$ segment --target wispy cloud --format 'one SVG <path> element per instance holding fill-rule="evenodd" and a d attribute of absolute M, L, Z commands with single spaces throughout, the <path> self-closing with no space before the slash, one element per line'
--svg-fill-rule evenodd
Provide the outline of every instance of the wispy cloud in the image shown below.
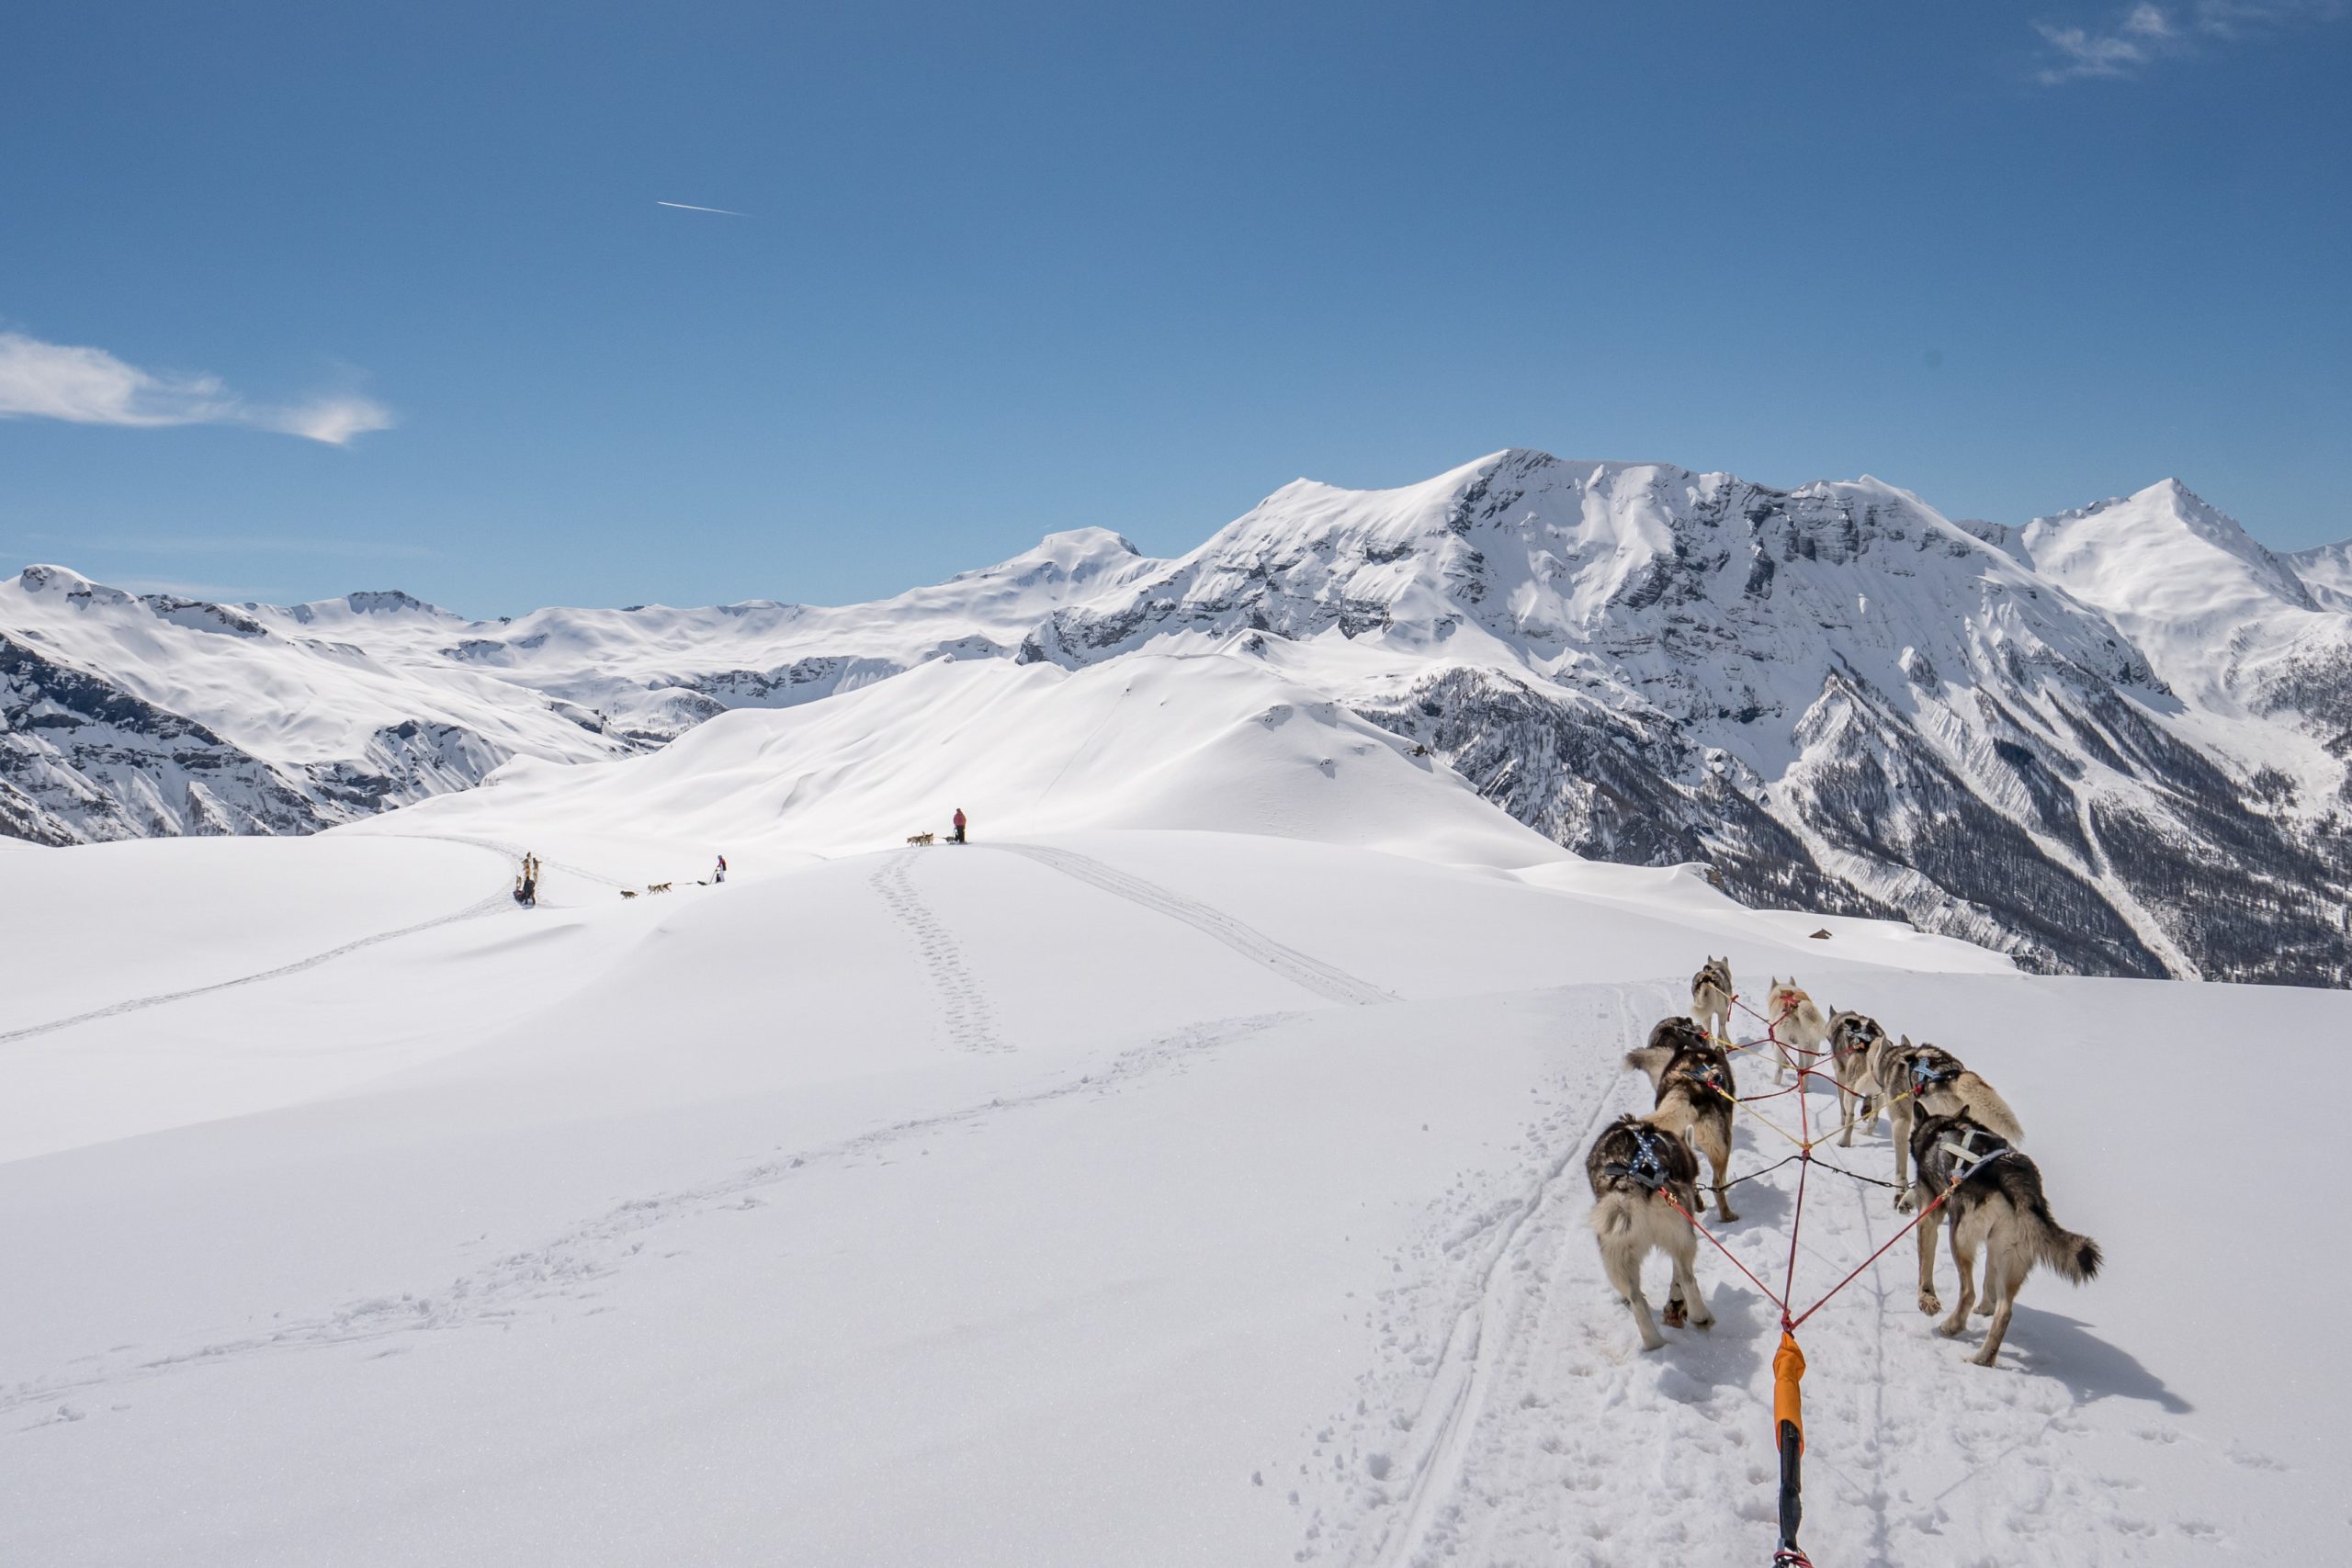
<path fill-rule="evenodd" d="M 207 423 L 232 424 L 279 432 L 340 446 L 364 433 L 392 427 L 390 412 L 370 399 L 348 394 L 324 396 L 296 404 L 253 404 L 232 393 L 218 377 L 203 374 L 171 374 L 145 371 L 100 348 L 51 344 L 14 332 L 0 332 L 0 418 L 44 418 L 74 423 L 133 427 L 153 427 Z"/>
<path fill-rule="evenodd" d="M 2096 25 L 2041 21 L 2031 24 L 2043 41 L 2034 67 L 2034 80 L 2049 87 L 2088 79 L 2133 77 L 2162 60 L 2193 57 L 2207 46 L 2242 40 L 2294 27 L 2334 20 L 2345 15 L 2346 0 L 2190 0 L 2168 6 L 2143 0 Z"/>

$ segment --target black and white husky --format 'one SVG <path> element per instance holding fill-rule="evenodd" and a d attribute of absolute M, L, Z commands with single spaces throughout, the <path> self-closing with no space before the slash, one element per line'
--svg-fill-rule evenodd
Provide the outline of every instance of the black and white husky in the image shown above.
<path fill-rule="evenodd" d="M 1865 1127 L 1875 1124 L 1877 1105 L 1870 1075 L 1871 1052 L 1886 1038 L 1877 1021 L 1848 1009 L 1834 1013 L 1828 1021 L 1826 1039 L 1838 1088 L 1841 1117 L 1840 1147 L 1849 1147 L 1858 1117 Z"/>
<path fill-rule="evenodd" d="M 1714 1322 L 1694 1274 L 1698 1234 L 1687 1215 L 1697 1209 L 1698 1160 L 1682 1137 L 1656 1120 L 1627 1114 L 1604 1130 L 1589 1153 L 1586 1170 L 1596 1201 L 1589 1216 L 1608 1280 L 1630 1308 L 1645 1351 L 1664 1346 L 1641 1286 L 1641 1266 L 1652 1249 L 1667 1253 L 1674 1272 L 1664 1315 L 1668 1326 L 1680 1326 L 1686 1319 L 1702 1328 Z"/>
<path fill-rule="evenodd" d="M 1951 1054 L 1931 1044 L 1913 1045 L 1906 1035 L 1891 1043 L 1882 1034 L 1870 1052 L 1868 1077 L 1873 1089 L 1872 1103 L 1865 1108 L 1861 1126 L 1868 1131 L 1881 1108 L 1888 1113 L 1895 1158 L 1896 1208 L 1910 1213 L 1913 1203 L 1907 1163 L 1915 1121 L 1925 1116 L 1966 1116 L 1997 1134 L 2010 1146 L 2021 1145 L 2024 1134 L 2016 1115 L 1991 1086 Z"/>
<path fill-rule="evenodd" d="M 1648 1120 L 1682 1138 L 1708 1159 L 1713 1173 L 1713 1190 L 1720 1220 L 1728 1223 L 1737 1218 L 1728 1205 L 1726 1173 L 1731 1150 L 1736 1088 L 1727 1054 L 1704 1037 L 1697 1025 L 1684 1018 L 1669 1017 L 1654 1027 L 1647 1045 L 1627 1054 L 1626 1066 L 1645 1073 L 1655 1087 L 1655 1110 Z"/>
<path fill-rule="evenodd" d="M 2096 1277 L 2103 1258 L 2095 1241 L 2060 1227 L 2049 1210 L 2037 1166 L 1996 1132 L 1969 1117 L 1924 1114 L 1911 1129 L 1910 1143 L 1918 1175 L 1910 1193 L 1916 1204 L 1928 1205 L 1950 1190 L 1940 1208 L 1928 1213 L 1918 1225 L 1919 1310 L 1931 1316 L 1942 1309 L 1934 1287 L 1934 1246 L 1939 1223 L 1949 1223 L 1952 1258 L 1959 1279 L 1957 1303 L 1938 1328 L 1946 1337 L 1960 1334 L 1973 1307 L 1993 1319 L 1973 1364 L 1993 1366 L 2007 1331 L 2018 1291 L 2037 1262 L 2078 1284 Z M 1976 1303 L 1973 1271 L 1979 1249 L 1985 1254 L 1983 1304 Z"/>
<path fill-rule="evenodd" d="M 1729 1041 L 1730 1037 L 1729 1019 L 1735 989 L 1727 957 L 1710 957 L 1692 980 L 1690 1017 L 1705 1030 L 1711 1041 Z"/>

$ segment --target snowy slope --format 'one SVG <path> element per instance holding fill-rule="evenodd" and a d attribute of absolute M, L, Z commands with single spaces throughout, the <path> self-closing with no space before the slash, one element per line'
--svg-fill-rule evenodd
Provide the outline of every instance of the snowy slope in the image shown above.
<path fill-rule="evenodd" d="M 2239 525 L 2172 479 L 2124 498 L 2032 523 L 2019 535 L 2019 546 L 2038 571 L 2108 614 L 2149 660 L 2158 676 L 2197 709 L 2226 715 L 2266 711 L 2292 697 L 2279 690 L 2301 668 L 2351 669 L 2352 619 L 2319 602 L 2290 564 L 2251 539 Z"/>
<path fill-rule="evenodd" d="M 1746 986 L 1783 972 L 1967 1054 L 2018 1106 L 2061 1217 L 2107 1247 L 2108 1275 L 2083 1292 L 2036 1278 L 1997 1371 L 1973 1369 L 1912 1310 L 1904 1248 L 1808 1325 L 1808 1545 L 1823 1562 L 2328 1561 L 2339 1548 L 2345 1354 L 2328 1339 L 2243 1333 L 2244 1283 L 2303 1253 L 2300 1210 L 2236 1201 L 2190 1151 L 2262 1140 L 2265 1188 L 2320 1192 L 2324 1140 L 2275 1138 L 2255 1097 L 2199 1093 L 2212 1041 L 2262 1032 L 2292 1075 L 2349 1021 L 2342 993 L 2029 978 L 1983 951 L 1849 920 L 1826 943 L 1672 871 L 1458 861 L 1432 773 L 1359 758 L 1358 843 L 1268 837 L 1270 822 L 1312 820 L 1347 778 L 1254 755 L 1266 799 L 1228 804 L 1219 753 L 1304 732 L 1304 717 L 1163 762 L 1164 785 L 1087 778 L 1073 819 L 1102 820 L 1116 792 L 1257 833 L 1026 824 L 959 849 L 749 853 L 729 884 L 623 902 L 608 879 L 639 877 L 633 841 L 590 859 L 632 792 L 657 823 L 685 812 L 688 781 L 651 758 L 521 778 L 300 841 L 122 845 L 0 855 L 0 893 L 41 896 L 52 981 L 117 1005 L 243 968 L 247 983 L 81 1021 L 0 1013 L 0 1244 L 20 1285 L 0 1320 L 0 1560 L 88 1563 L 924 1562 L 1002 1564 L 1757 1562 L 1770 1549 L 1769 1309 L 1720 1258 L 1700 1262 L 1719 1325 L 1642 1357 L 1583 1228 L 1582 1150 L 1596 1125 L 1643 1099 L 1617 1058 L 1679 996 L 1700 953 L 1728 952 Z M 1821 1174 L 1807 1204 L 1798 1293 L 1825 1287 L 1892 1231 L 1883 1192 Z M 508 858 L 435 835 L 514 790 L 537 834 L 572 844 L 537 912 L 501 904 Z M 1107 675 L 1002 668 L 914 676 L 1022 729 L 1024 697 Z M 1786 1169 L 1743 1187 L 1728 1242 L 1761 1272 L 1785 1259 L 1793 1185 Z M 213 934 L 200 959 L 112 941 L 115 908 L 143 892 Z M 776 803 L 715 765 L 703 784 L 719 830 L 749 843 Z M 854 794 L 805 818 L 850 841 L 897 829 L 896 801 Z M 746 736 L 817 721 L 828 705 L 707 726 L 714 765 Z M 1233 685 L 1237 711 L 1264 694 L 1261 671 L 1169 682 Z M 286 959 L 311 929 L 344 953 L 303 967 Z M 190 849 L 268 868 L 246 876 L 183 864 Z M 1391 824 L 1425 811 L 1440 827 L 1416 854 Z M 1739 1167 L 1781 1157 L 1770 1131 L 1748 1127 Z M 1853 1169 L 1885 1174 L 1883 1134 L 1849 1151 Z M 1143 726 L 1105 753 L 1157 755 Z"/>
<path fill-rule="evenodd" d="M 2341 612 L 2352 609 L 2352 541 L 2344 541 L 2295 553 L 2283 558 L 2317 604 Z"/>
<path fill-rule="evenodd" d="M 1511 867 L 1566 860 L 1566 852 L 1493 809 L 1445 766 L 1333 703 L 1243 658 L 1204 653 L 1191 657 L 1150 655 L 1078 671 L 999 660 L 937 663 L 819 705 L 724 714 L 651 756 L 594 769 L 510 763 L 481 789 L 375 820 L 360 831 L 430 831 L 552 847 L 563 853 L 578 834 L 605 848 L 634 838 L 670 859 L 626 858 L 650 881 L 701 874 L 718 853 L 747 867 L 886 847 L 925 830 L 945 837 L 954 810 L 964 807 L 983 839 L 1089 827 L 1199 828 L 1353 844 L 1460 863 Z"/>

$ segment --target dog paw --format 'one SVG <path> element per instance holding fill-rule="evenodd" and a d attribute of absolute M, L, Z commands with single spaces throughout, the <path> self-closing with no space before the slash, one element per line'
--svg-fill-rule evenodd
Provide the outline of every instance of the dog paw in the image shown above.
<path fill-rule="evenodd" d="M 1922 1314 L 1933 1316 L 1942 1312 L 1939 1297 L 1933 1292 L 1922 1292 L 1918 1297 L 1918 1307 Z"/>
<path fill-rule="evenodd" d="M 1956 1312 L 1952 1316 L 1948 1318 L 1938 1325 L 1937 1332 L 1944 1337 L 1957 1337 L 1965 1328 L 1965 1318 L 1964 1312 Z"/>
<path fill-rule="evenodd" d="M 1916 1203 L 1909 1190 L 1897 1191 L 1894 1199 L 1894 1206 L 1898 1213 L 1908 1213 L 1914 1210 Z"/>
<path fill-rule="evenodd" d="M 1726 1207 L 1719 1206 L 1718 1216 L 1720 1222 L 1725 1224 L 1736 1222 L 1740 1217 Z"/>
<path fill-rule="evenodd" d="M 1668 1302 L 1662 1314 L 1662 1321 L 1665 1326 L 1679 1328 L 1684 1326 L 1686 1320 L 1686 1314 L 1681 1303 Z"/>
<path fill-rule="evenodd" d="M 1996 1355 L 1981 1352 L 1967 1359 L 1970 1363 L 1976 1366 L 1989 1368 L 1996 1365 Z"/>

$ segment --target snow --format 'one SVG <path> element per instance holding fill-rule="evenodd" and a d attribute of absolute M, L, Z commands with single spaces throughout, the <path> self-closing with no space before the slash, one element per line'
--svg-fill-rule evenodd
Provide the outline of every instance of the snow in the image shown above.
<path fill-rule="evenodd" d="M 2233 714 L 2248 708 L 2244 670 L 2304 640 L 2341 642 L 2345 635 L 2342 613 L 2323 608 L 2291 566 L 2251 538 L 2242 526 L 2169 479 L 2122 499 L 2035 522 L 2024 528 L 2019 543 L 2037 570 L 2110 615 L 2170 686 L 2199 706 Z"/>
<path fill-rule="evenodd" d="M 1596 1128 L 1647 1094 L 1618 1059 L 1723 952 L 1750 995 L 1777 974 L 1961 1053 L 2018 1109 L 2059 1218 L 2106 1247 L 2108 1271 L 2084 1290 L 2034 1277 L 1996 1370 L 1976 1370 L 1914 1309 L 1907 1242 L 1807 1325 L 1807 1546 L 1823 1563 L 2328 1561 L 2344 1549 L 2346 1352 L 2332 1336 L 2260 1325 L 2249 1282 L 2322 1305 L 2342 1280 L 2304 1217 L 2329 1192 L 2330 1139 L 2279 1129 L 2266 1073 L 2308 1085 L 2352 1017 L 2344 993 L 2027 977 L 1992 953 L 1885 923 L 1739 908 L 1691 870 L 1580 863 L 1269 661 L 1216 649 L 1090 666 L 941 661 L 815 705 L 723 715 L 655 755 L 573 766 L 510 761 L 489 784 L 301 840 L 155 841 L 0 855 L 18 971 L 0 1020 L 1 1562 L 85 1563 L 1647 1562 L 1763 1561 L 1770 1547 L 1770 1307 L 1718 1255 L 1699 1263 L 1719 1325 L 1645 1357 L 1598 1269 L 1580 1160 Z M 1804 1210 L 1795 1294 L 1807 1302 L 1895 1230 L 1885 1191 L 1816 1171 Z M 1790 1249 L 1793 1168 L 1743 1185 L 1726 1243 L 1773 1280 Z M 540 908 L 505 899 L 514 852 L 548 857 Z M 1832 1157 L 1871 1176 L 1892 1168 L 1883 1130 Z M 962 804 L 973 845 L 906 847 Z M 1781 1158 L 1774 1134 L 1748 1122 L 1735 1165 Z M 2214 1070 L 2222 1055 L 2267 1070 L 2232 1094 Z"/>
<path fill-rule="evenodd" d="M 903 676 L 825 701 L 781 710 L 737 710 L 714 718 L 657 753 L 597 770 L 509 764 L 475 791 L 439 798 L 361 829 L 531 838 L 527 825 L 549 819 L 612 840 L 658 824 L 660 840 L 695 845 L 647 864 L 647 881 L 696 874 L 719 852 L 749 867 L 770 856 L 871 850 L 926 830 L 944 836 L 958 806 L 990 837 L 1018 836 L 1046 826 L 1201 828 L 1338 841 L 1504 868 L 1561 860 L 1566 852 L 1497 812 L 1441 763 L 1327 699 L 1243 657 L 1148 655 L 1073 672 L 1045 664 L 935 660 Z"/>
<path fill-rule="evenodd" d="M 460 727 L 503 749 L 562 761 L 586 761 L 610 755 L 618 749 L 551 706 L 546 698 L 459 668 L 438 671 L 429 682 L 379 660 L 359 646 L 314 635 L 281 636 L 259 619 L 212 604 L 138 597 L 88 581 L 62 567 L 37 566 L 0 583 L 0 626 L 29 637 L 45 655 L 103 675 L 172 713 L 193 717 L 226 740 L 273 762 L 296 765 L 362 757 L 379 728 L 411 721 Z M 447 614 L 431 611 L 446 633 Z"/>

